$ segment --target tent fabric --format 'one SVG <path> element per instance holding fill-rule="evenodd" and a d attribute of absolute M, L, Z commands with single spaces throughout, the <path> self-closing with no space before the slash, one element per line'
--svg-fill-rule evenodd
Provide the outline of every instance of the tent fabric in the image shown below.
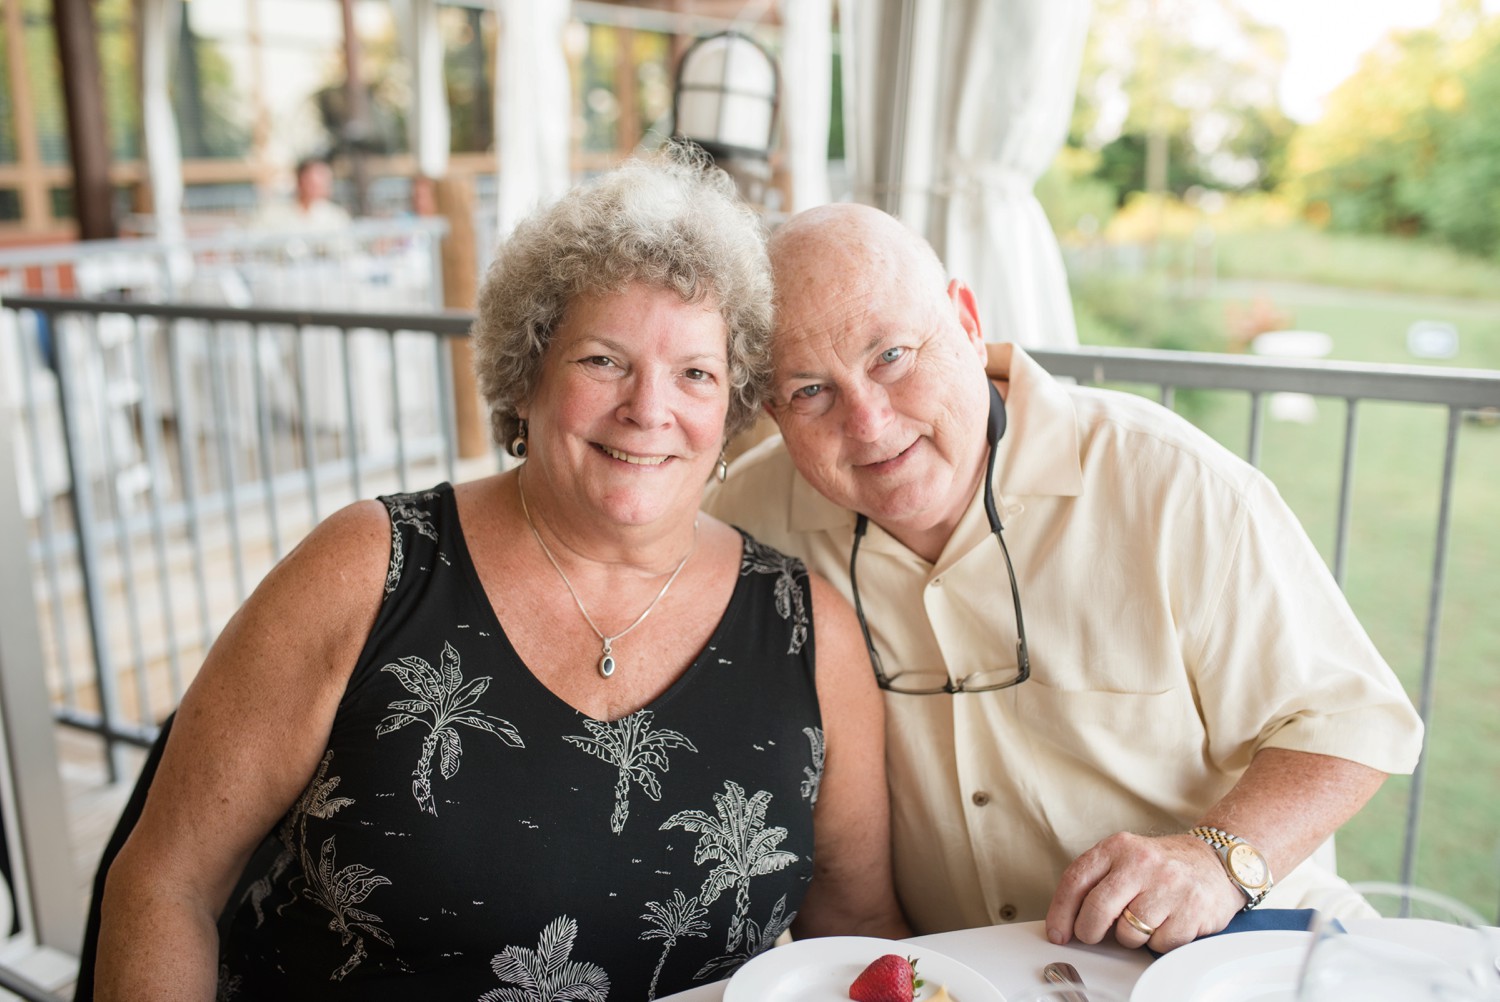
<path fill-rule="evenodd" d="M 180 138 L 170 98 L 169 87 L 176 55 L 174 43 L 183 14 L 181 0 L 140 0 L 138 28 L 142 91 L 142 120 L 144 153 L 155 215 L 156 237 L 169 241 L 182 239 L 184 234 L 183 211 L 184 187 Z"/>
<path fill-rule="evenodd" d="M 855 199 L 888 210 L 928 238 L 952 275 L 975 289 L 984 337 L 1031 347 L 1068 348 L 1079 343 L 1060 248 L 1033 189 L 1065 140 L 1090 13 L 1090 0 L 870 0 L 840 0 L 845 37 L 846 140 Z"/>
<path fill-rule="evenodd" d="M 497 211 L 498 237 L 505 238 L 522 217 L 561 196 L 570 185 L 570 128 L 573 120 L 570 77 L 563 43 L 571 4 L 566 0 L 494 0 L 501 31 L 496 83 L 496 133 L 499 158 Z"/>
<path fill-rule="evenodd" d="M 831 115 L 832 21 L 832 0 L 780 0 L 783 35 L 781 67 L 781 110 L 785 143 L 785 161 L 792 180 L 792 211 L 801 211 L 830 201 L 827 154 Z"/>

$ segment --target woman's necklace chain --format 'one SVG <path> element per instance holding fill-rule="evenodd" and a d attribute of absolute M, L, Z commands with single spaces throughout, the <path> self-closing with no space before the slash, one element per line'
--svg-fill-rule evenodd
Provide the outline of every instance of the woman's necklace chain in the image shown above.
<path fill-rule="evenodd" d="M 623 630 L 611 636 L 606 636 L 597 626 L 561 567 L 539 533 L 530 515 L 521 481 L 518 475 L 517 483 L 521 504 L 528 526 L 547 558 L 558 574 L 589 626 L 602 642 L 601 658 L 596 668 L 602 677 L 608 679 L 614 674 L 617 665 L 612 653 L 612 644 L 629 633 L 642 623 L 662 600 L 696 549 L 698 521 L 695 517 L 693 544 L 655 597 L 635 621 Z"/>

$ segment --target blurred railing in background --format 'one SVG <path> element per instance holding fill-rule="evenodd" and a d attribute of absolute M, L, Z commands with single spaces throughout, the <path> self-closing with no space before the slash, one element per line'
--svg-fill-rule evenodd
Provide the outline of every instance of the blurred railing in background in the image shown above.
<path fill-rule="evenodd" d="M 8 298 L 0 315 L 0 338 L 26 371 L 54 376 L 56 396 L 41 398 L 34 378 L 22 379 L 12 402 L 23 512 L 33 523 L 27 550 L 45 623 L 48 680 L 58 721 L 100 733 L 113 753 L 118 742 L 149 743 L 158 720 L 173 707 L 217 632 L 267 570 L 321 518 L 353 499 L 453 478 L 457 459 L 449 338 L 466 335 L 470 318 L 437 313 L 383 314 Z M 45 330 L 53 353 L 46 359 L 39 348 Z"/>
<path fill-rule="evenodd" d="M 440 242 L 448 227 L 442 218 L 359 219 L 339 229 L 314 232 L 262 232 L 227 229 L 212 235 L 171 242 L 133 239 L 25 247 L 0 251 L 0 295 L 56 295 L 239 306 L 316 307 L 328 309 L 423 309 L 440 307 L 442 292 Z"/>

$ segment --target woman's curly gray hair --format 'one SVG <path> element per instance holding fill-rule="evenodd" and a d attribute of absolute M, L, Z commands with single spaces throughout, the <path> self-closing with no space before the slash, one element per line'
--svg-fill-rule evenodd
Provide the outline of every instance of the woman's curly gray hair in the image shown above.
<path fill-rule="evenodd" d="M 712 297 L 725 323 L 731 392 L 726 424 L 726 439 L 752 424 L 770 379 L 771 277 L 760 219 L 739 197 L 733 181 L 699 152 L 677 148 L 661 159 L 631 161 L 566 194 L 561 200 L 521 222 L 490 264 L 479 292 L 476 317 L 471 331 L 479 389 L 488 402 L 495 441 L 509 448 L 519 428 L 518 406 L 532 399 L 541 373 L 543 355 L 570 302 L 580 294 L 618 291 L 635 281 L 677 292 L 686 303 L 699 303 Z"/>

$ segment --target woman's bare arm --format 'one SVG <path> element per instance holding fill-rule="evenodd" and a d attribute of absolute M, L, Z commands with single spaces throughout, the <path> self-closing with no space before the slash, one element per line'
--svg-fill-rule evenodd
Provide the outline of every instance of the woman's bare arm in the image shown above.
<path fill-rule="evenodd" d="M 326 743 L 338 704 L 380 606 L 390 547 L 390 522 L 382 505 L 371 500 L 348 507 L 322 523 L 269 574 L 223 630 L 182 701 L 140 821 L 109 870 L 103 904 L 96 997 L 102 1000 L 213 1000 L 217 975 L 217 919 L 250 854 L 310 782 Z"/>
<path fill-rule="evenodd" d="M 900 938 L 911 934 L 895 898 L 890 857 L 889 803 L 885 767 L 883 703 L 853 611 L 832 587 L 814 574 L 811 584 L 819 700 L 825 737 L 825 765 L 815 812 L 815 874 L 792 931 L 799 938 L 832 935 L 865 935 Z"/>

